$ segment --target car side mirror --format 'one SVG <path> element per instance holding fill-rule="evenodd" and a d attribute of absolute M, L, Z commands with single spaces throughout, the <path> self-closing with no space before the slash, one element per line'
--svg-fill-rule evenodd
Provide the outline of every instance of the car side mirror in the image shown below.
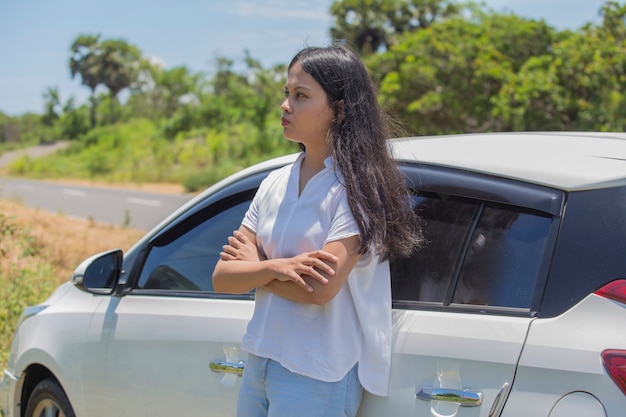
<path fill-rule="evenodd" d="M 108 295 L 112 293 L 117 283 L 122 271 L 123 253 L 119 248 L 92 256 L 81 263 L 75 270 L 71 278 L 71 282 L 78 288 L 84 291 L 95 294 Z"/>

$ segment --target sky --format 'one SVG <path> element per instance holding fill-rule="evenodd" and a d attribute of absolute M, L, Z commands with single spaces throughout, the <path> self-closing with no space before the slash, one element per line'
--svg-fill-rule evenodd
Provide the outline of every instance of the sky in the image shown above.
<path fill-rule="evenodd" d="M 123 39 L 139 48 L 143 55 L 158 60 L 167 68 L 184 65 L 193 71 L 213 71 L 216 57 L 226 57 L 241 63 L 246 50 L 266 67 L 277 63 L 287 63 L 298 50 L 305 46 L 327 45 L 331 41 L 328 33 L 333 21 L 328 11 L 333 0 L 38 0 L 0 0 L 0 111 L 13 117 L 28 112 L 42 113 L 44 109 L 43 93 L 50 87 L 57 87 L 63 103 L 72 96 L 80 103 L 85 101 L 89 94 L 89 89 L 81 85 L 79 78 L 72 79 L 69 70 L 69 49 L 74 39 L 81 34 L 100 34 L 102 39 Z M 542 19 L 557 29 L 577 29 L 589 22 L 599 22 L 598 12 L 606 0 L 483 0 L 487 6 L 499 12 L 509 12 L 532 19 Z"/>

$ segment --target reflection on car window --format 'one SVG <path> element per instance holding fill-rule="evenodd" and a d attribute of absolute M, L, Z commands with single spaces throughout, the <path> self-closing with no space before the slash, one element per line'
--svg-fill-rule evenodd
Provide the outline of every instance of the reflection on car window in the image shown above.
<path fill-rule="evenodd" d="M 456 262 L 460 255 L 473 218 L 477 209 L 477 205 L 458 199 L 442 199 L 421 196 L 416 198 L 415 210 L 423 223 L 422 227 L 426 243 L 425 248 L 409 259 L 393 264 L 392 268 L 393 290 L 396 299 L 422 301 L 443 302 L 451 277 L 455 274 Z"/>
<path fill-rule="evenodd" d="M 206 220 L 180 236 L 162 246 L 152 246 L 139 278 L 138 288 L 145 289 L 180 290 L 189 291 L 213 291 L 212 282 L 212 273 L 223 245 L 227 243 L 227 237 L 238 228 L 251 201 L 246 201 L 229 208 Z"/>
<path fill-rule="evenodd" d="M 513 207 L 457 197 L 428 194 L 416 196 L 415 209 L 422 220 L 422 226 L 426 242 L 425 246 L 410 258 L 392 263 L 392 286 L 394 301 L 427 302 L 444 305 L 455 304 L 529 308 L 535 288 L 551 221 L 550 217 Z"/>

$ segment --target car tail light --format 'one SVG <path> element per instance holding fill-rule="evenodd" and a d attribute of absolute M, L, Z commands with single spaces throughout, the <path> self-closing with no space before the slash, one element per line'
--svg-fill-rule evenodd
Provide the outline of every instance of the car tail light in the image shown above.
<path fill-rule="evenodd" d="M 602 352 L 603 365 L 613 380 L 626 396 L 626 350 L 615 350 L 609 349 Z"/>
<path fill-rule="evenodd" d="M 597 295 L 617 301 L 622 303 L 626 303 L 626 280 L 617 280 L 607 284 L 595 292 L 596 296 Z"/>
<path fill-rule="evenodd" d="M 602 352 L 602 360 L 605 368 L 612 379 L 622 392 L 626 395 L 626 350 L 608 349 Z M 622 279 L 611 282 L 607 284 L 595 292 L 596 295 L 617 301 L 626 304 L 626 280 Z"/>

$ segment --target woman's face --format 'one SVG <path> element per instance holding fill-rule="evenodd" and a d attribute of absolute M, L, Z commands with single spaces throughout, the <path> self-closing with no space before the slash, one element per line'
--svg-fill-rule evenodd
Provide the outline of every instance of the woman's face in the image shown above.
<path fill-rule="evenodd" d="M 306 148 L 317 146 L 326 146 L 327 135 L 334 118 L 334 110 L 329 106 L 327 95 L 319 83 L 310 75 L 303 70 L 300 64 L 296 63 L 289 69 L 287 81 L 285 87 L 285 99 L 281 105 L 283 130 L 285 138 L 297 142 L 303 143 Z"/>

